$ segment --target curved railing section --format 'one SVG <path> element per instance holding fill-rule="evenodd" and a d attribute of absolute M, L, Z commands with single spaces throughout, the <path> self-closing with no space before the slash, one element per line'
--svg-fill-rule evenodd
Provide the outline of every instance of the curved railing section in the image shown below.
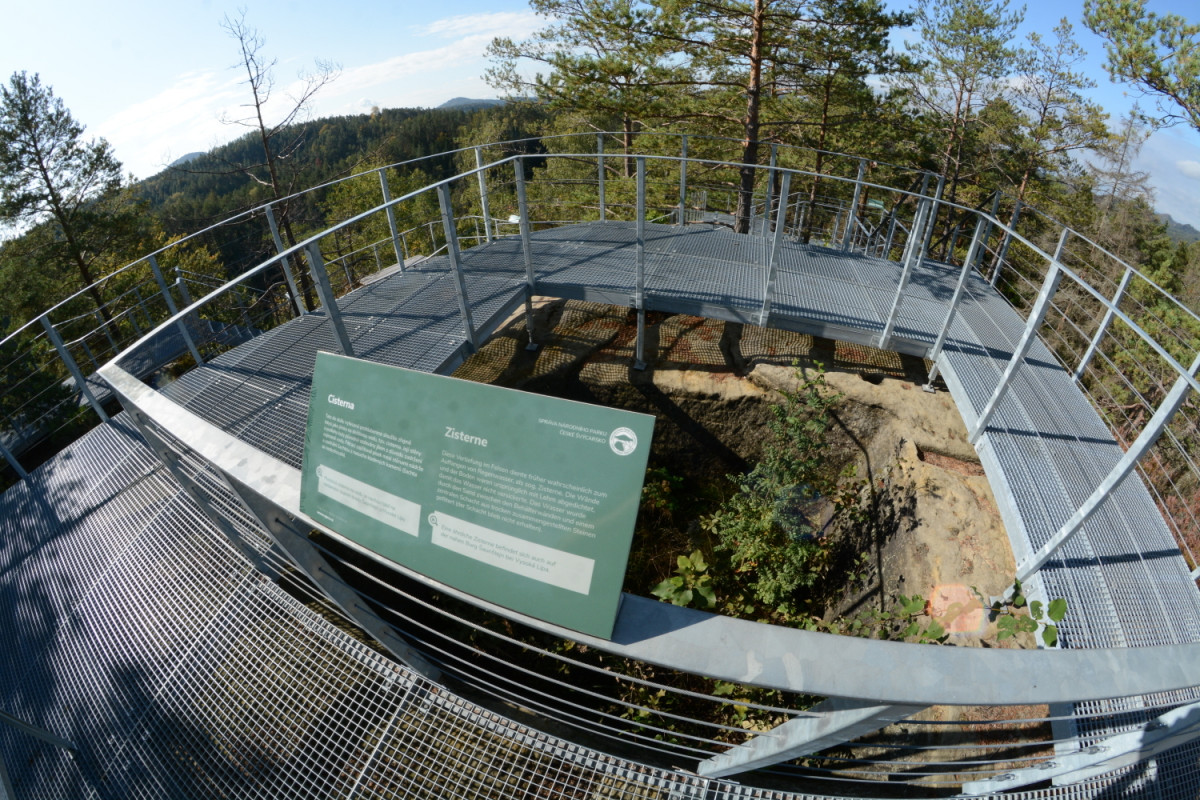
<path fill-rule="evenodd" d="M 87 324 L 82 292 L 5 339 L 0 346 L 56 355 L 61 366 L 46 390 L 7 417 L 12 432 L 36 427 L 36 408 L 77 404 L 76 390 L 101 417 L 107 392 L 116 395 L 176 477 L 235 543 L 247 540 L 249 524 L 266 529 L 283 552 L 393 655 L 427 676 L 506 708 L 519 707 L 587 741 L 653 762 L 688 763 L 709 777 L 767 768 L 795 770 L 816 781 L 876 781 L 903 772 L 928 784 L 984 792 L 1053 779 L 1069 782 L 1158 754 L 1191 738 L 1200 673 L 1200 644 L 1191 641 L 1153 647 L 1022 651 L 936 647 L 833 636 L 763 625 L 626 596 L 612 641 L 587 637 L 499 608 L 378 559 L 299 512 L 299 445 L 284 428 L 263 432 L 243 420 L 213 420 L 193 410 L 205 364 L 255 371 L 253 339 L 287 325 L 296 331 L 296 360 L 318 347 L 398 364 L 395 343 L 408 334 L 375 334 L 351 301 L 399 274 L 454 287 L 423 323 L 426 337 L 404 349 L 405 366 L 450 370 L 544 285 L 535 270 L 537 234 L 564 225 L 602 222 L 636 227 L 640 247 L 624 288 L 607 292 L 643 314 L 648 306 L 641 253 L 647 225 L 740 226 L 761 239 L 761 292 L 735 312 L 742 320 L 771 324 L 778 250 L 787 239 L 832 252 L 899 263 L 890 312 L 866 337 L 881 346 L 926 356 L 953 383 L 949 332 L 970 280 L 986 280 L 1024 319 L 1024 329 L 985 403 L 964 407 L 966 388 L 955 390 L 973 442 L 983 439 L 1034 342 L 1043 341 L 1090 399 L 1126 452 L 1052 538 L 1020 561 L 1021 577 L 1034 579 L 1133 471 L 1138 471 L 1189 562 L 1194 541 L 1200 481 L 1193 451 L 1200 319 L 1138 271 L 1051 220 L 1015 228 L 990 213 L 946 203 L 929 177 L 853 158 L 771 147 L 771 163 L 759 167 L 751 218 L 738 220 L 738 172 L 744 165 L 723 158 L 730 144 L 698 137 L 671 138 L 681 153 L 605 153 L 603 134 L 594 151 L 554 152 L 579 138 L 508 143 L 456 151 L 467 162 L 456 176 L 394 197 L 387 168 L 349 178 L 339 186 L 376 186 L 377 200 L 338 223 L 285 247 L 270 205 L 254 212 L 266 223 L 277 252 L 204 293 L 185 241 L 131 265 L 99 287 L 114 300 Z M 925 334 L 904 325 L 901 313 L 909 278 L 928 260 L 957 269 L 955 290 L 942 299 L 944 322 Z M 496 276 L 488 303 L 469 295 L 462 253 L 509 241 L 524 274 Z M 302 416 L 304 404 L 289 390 L 277 418 Z M 984 707 L 970 713 L 930 713 L 944 706 Z M 777 766 L 807 755 L 807 766 Z M 10 444 L 3 455 L 21 470 Z"/>

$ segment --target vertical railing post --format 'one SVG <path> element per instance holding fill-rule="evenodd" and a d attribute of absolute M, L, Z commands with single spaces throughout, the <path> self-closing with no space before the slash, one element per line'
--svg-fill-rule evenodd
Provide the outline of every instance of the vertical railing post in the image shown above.
<path fill-rule="evenodd" d="M 99 324 L 99 327 L 103 330 L 110 344 L 114 356 L 120 353 L 120 349 L 110 329 L 110 323 L 106 321 L 100 311 L 96 310 L 94 314 Z"/>
<path fill-rule="evenodd" d="M 946 264 L 951 264 L 961 233 L 961 223 L 954 225 L 949 241 L 949 245 L 946 251 L 944 260 Z"/>
<path fill-rule="evenodd" d="M 873 705 L 868 701 L 838 698 L 828 698 L 810 709 L 808 716 L 797 716 L 747 741 L 701 761 L 695 771 L 706 778 L 718 778 L 765 768 L 858 739 L 920 712 L 924 707 L 913 705 Z"/>
<path fill-rule="evenodd" d="M 764 227 L 763 234 L 765 237 L 769 232 L 769 228 L 772 218 L 772 207 L 774 200 L 774 180 L 776 172 L 777 156 L 777 144 L 772 143 L 770 147 L 769 154 L 768 176 L 766 189 L 763 222 Z"/>
<path fill-rule="evenodd" d="M 350 357 L 354 357 L 353 348 L 334 295 L 320 250 L 318 242 L 314 241 L 308 244 L 306 248 L 310 269 L 322 305 L 333 326 L 335 335 L 343 354 Z"/>
<path fill-rule="evenodd" d="M 282 257 L 280 261 L 281 266 L 293 305 L 298 316 L 308 312 L 297 285 L 287 257 Z M 280 235 L 278 227 L 271 204 L 266 204 L 265 213 L 277 253 L 282 253 L 286 249 Z"/>
<path fill-rule="evenodd" d="M 1062 277 L 1062 270 L 1057 261 L 1052 261 L 1050 269 L 1039 293 L 1021 337 L 991 397 L 980 414 L 974 427 L 969 434 L 968 439 L 971 444 L 975 444 L 982 434 L 1001 400 L 1006 393 L 1018 367 L 1025 357 L 1050 307 L 1053 296 L 1057 289 Z"/>
<path fill-rule="evenodd" d="M 986 255 L 987 250 L 986 246 L 991 237 L 992 231 L 994 227 L 994 222 L 999 212 L 999 207 L 1002 195 L 1000 191 L 996 190 L 994 194 L 990 214 L 982 239 L 983 247 L 980 248 L 977 260 L 979 264 L 980 273 L 982 270 L 982 263 Z"/>
<path fill-rule="evenodd" d="M 1074 381 L 1079 381 L 1098 349 L 1101 341 L 1106 333 L 1124 296 L 1133 275 L 1133 270 L 1127 267 L 1115 293 L 1086 351 L 1073 375 Z"/>
<path fill-rule="evenodd" d="M 601 133 L 596 135 L 597 147 L 598 193 L 599 215 L 600 222 L 606 221 L 605 182 L 604 151 L 604 135 Z"/>
<path fill-rule="evenodd" d="M 95 356 L 85 339 L 81 339 L 79 343 L 83 347 L 84 351 L 92 365 L 93 371 L 98 371 L 101 366 L 102 366 Z"/>
<path fill-rule="evenodd" d="M 386 207 L 385 211 L 389 225 L 389 229 L 398 266 L 402 272 L 406 259 L 407 249 L 402 247 L 398 230 L 394 207 L 387 179 L 385 167 L 378 170 L 380 179 L 382 196 Z"/>
<path fill-rule="evenodd" d="M 179 267 L 176 267 L 176 279 L 175 284 L 179 289 L 185 305 L 191 305 L 193 301 L 186 283 L 183 276 L 182 271 Z"/>
<path fill-rule="evenodd" d="M 172 318 L 178 316 L 178 311 L 176 305 L 162 274 L 154 254 L 147 257 L 155 279 L 159 286 Z M 176 319 L 176 326 L 196 364 L 200 365 L 205 363 L 183 319 Z"/>
<path fill-rule="evenodd" d="M 532 297 L 537 294 L 536 278 L 533 263 L 531 231 L 528 208 L 523 159 L 519 157 L 514 160 L 515 181 L 518 203 L 520 236 L 526 273 L 525 307 L 527 332 L 529 340 L 526 350 L 535 350 L 538 346 L 534 339 L 534 325 L 532 303 Z"/>
<path fill-rule="evenodd" d="M 13 470 L 19 479 L 25 479 L 28 475 L 14 454 L 4 444 L 2 439 L 0 439 L 0 455 L 3 455 L 5 460 Z"/>
<path fill-rule="evenodd" d="M 687 173 L 688 143 L 688 135 L 684 134 L 682 137 L 680 165 L 679 200 L 678 213 L 678 225 L 681 227 L 686 224 L 686 195 Z"/>
<path fill-rule="evenodd" d="M 172 285 L 178 289 L 184 305 L 189 307 L 194 302 L 183 275 L 183 271 L 177 265 L 175 269 L 176 279 Z M 199 326 L 199 320 L 194 313 L 192 316 Z"/>
<path fill-rule="evenodd" d="M 939 371 L 939 365 L 937 360 L 942 350 L 959 303 L 964 292 L 967 278 L 970 272 L 977 249 L 980 245 L 982 233 L 985 227 L 985 220 L 981 217 L 977 223 L 967 256 L 964 260 L 955 290 L 950 302 L 950 306 L 938 336 L 933 346 L 925 357 L 934 363 L 928 375 L 928 380 L 924 388 L 928 391 L 933 391 L 933 383 Z"/>
<path fill-rule="evenodd" d="M 1200 355 L 1192 362 L 1187 376 L 1180 375 L 1164 400 L 1144 429 L 1110 472 L 1100 483 L 1089 497 L 1050 539 L 1035 552 L 1018 564 L 1016 578 L 1024 581 L 1037 572 L 1056 552 L 1065 543 L 1076 534 L 1112 493 L 1130 474 L 1157 440 L 1183 404 L 1191 387 L 1188 376 L 1195 377 L 1200 369 Z"/>
<path fill-rule="evenodd" d="M 58 332 L 51 323 L 47 315 L 42 315 L 39 320 L 60 358 L 70 373 L 78 388 L 92 409 L 103 422 L 108 422 L 109 418 L 102 406 L 91 391 L 85 378 L 74 359 L 69 352 Z"/>
<path fill-rule="evenodd" d="M 536 282 L 533 265 L 531 231 L 529 216 L 523 160 L 519 158 L 514 161 L 515 179 L 518 203 L 519 219 L 519 227 L 526 273 L 527 286 L 530 293 L 536 295 Z"/>
<path fill-rule="evenodd" d="M 765 327 L 769 318 L 777 277 L 778 254 L 786 225 L 787 203 L 782 201 L 779 205 L 774 233 L 767 260 L 764 279 L 763 302 L 759 316 L 759 326 Z M 790 192 L 791 172 L 783 172 L 781 189 L 782 197 L 786 198 Z"/>
<path fill-rule="evenodd" d="M 850 251 L 858 218 L 858 209 L 861 197 L 866 166 L 866 161 L 860 157 L 855 182 L 855 188 L 851 205 L 849 217 L 841 248 L 843 252 Z"/>
<path fill-rule="evenodd" d="M 878 348 L 888 349 L 895 326 L 904 293 L 916 264 L 921 262 L 919 255 L 922 251 L 921 241 L 923 241 L 925 228 L 931 224 L 930 213 L 932 202 L 927 198 L 921 201 L 910 234 L 902 271 L 893 302 L 879 339 Z"/>
<path fill-rule="evenodd" d="M 887 259 L 891 251 L 895 232 L 898 222 L 895 206 L 889 216 L 889 224 L 888 231 L 880 257 Z"/>
<path fill-rule="evenodd" d="M 917 265 L 923 264 L 935 233 L 937 216 L 941 203 L 945 186 L 944 177 L 939 177 L 930 212 L 927 219 L 925 235 L 921 237 L 920 243 L 921 245 Z"/>
<path fill-rule="evenodd" d="M 636 210 L 636 267 L 635 290 L 633 299 L 637 314 L 637 331 L 635 351 L 634 368 L 640 370 L 646 368 L 645 355 L 645 208 L 646 204 L 645 193 L 645 158 L 640 156 L 636 158 L 636 177 L 637 187 Z"/>
<path fill-rule="evenodd" d="M 493 238 L 485 171 L 483 165 L 482 148 L 477 146 L 474 150 L 480 194 L 481 211 L 483 219 L 485 241 L 490 243 Z"/>
<path fill-rule="evenodd" d="M 1019 200 L 1015 202 L 1013 214 L 1009 226 L 1006 228 L 1002 242 L 996 257 L 996 264 L 990 279 L 991 286 L 995 287 L 997 283 L 998 277 L 1006 260 L 1012 237 L 1018 223 L 1023 205 Z"/>
<path fill-rule="evenodd" d="M 462 268 L 455 218 L 454 219 L 450 185 L 442 182 L 437 188 L 444 232 L 446 237 L 447 251 L 455 281 L 456 293 L 464 328 L 465 340 L 473 353 L 477 348 L 476 336 Z"/>
<path fill-rule="evenodd" d="M 141 293 L 139 287 L 136 285 L 132 287 L 132 291 L 137 301 L 137 308 L 140 309 L 149 329 L 155 328 L 155 323 L 148 310 L 146 302 Z M 135 314 L 131 308 L 130 313 L 132 317 Z"/>

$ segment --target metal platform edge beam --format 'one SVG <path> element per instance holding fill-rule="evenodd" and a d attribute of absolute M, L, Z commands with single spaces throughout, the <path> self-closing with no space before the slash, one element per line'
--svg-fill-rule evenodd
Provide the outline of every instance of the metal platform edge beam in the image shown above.
<path fill-rule="evenodd" d="M 1066 779 L 1065 783 L 1078 783 L 1140 762 L 1200 738 L 1200 702 L 1175 709 L 1150 721 L 1140 729 L 1101 740 L 1074 753 L 1059 756 L 1038 766 L 1003 774 L 992 778 L 963 784 L 962 791 L 964 795 L 977 795 L 1006 791 L 1047 780 Z"/>
<path fill-rule="evenodd" d="M 816 716 L 797 717 L 755 737 L 747 742 L 700 762 L 697 771 L 701 776 L 719 778 L 777 764 L 851 741 L 920 712 L 927 707 L 918 705 L 872 705 L 835 698 L 820 702 L 808 711 Z"/>
<path fill-rule="evenodd" d="M 538 630 L 623 657 L 739 683 L 882 704 L 1020 705 L 1105 699 L 1171 691 L 1200 685 L 1200 643 L 1151 647 L 1084 650 L 996 650 L 949 648 L 867 639 L 768 626 L 624 594 L 612 640 L 583 635 L 480 600 L 390 561 L 390 568 L 456 598 Z M 301 528 L 321 530 L 366 556 L 379 557 L 299 512 L 300 471 L 244 443 L 174 403 L 111 363 L 101 372 L 131 409 L 136 409 L 237 483 L 249 487 L 280 514 L 295 518 Z M 1012 682 L 1011 675 L 1033 676 L 1029 682 Z M 877 664 L 890 664 L 888 671 L 877 670 Z"/>

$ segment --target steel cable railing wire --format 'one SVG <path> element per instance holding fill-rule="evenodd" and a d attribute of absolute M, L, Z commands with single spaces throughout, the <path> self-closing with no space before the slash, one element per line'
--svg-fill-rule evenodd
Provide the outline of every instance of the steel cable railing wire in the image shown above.
<path fill-rule="evenodd" d="M 711 695 L 694 692 L 613 671 L 610 667 L 603 667 L 572 659 L 539 646 L 530 641 L 517 639 L 486 627 L 480 623 L 455 615 L 443 608 L 399 588 L 394 582 L 404 578 L 392 572 L 386 579 L 348 561 L 346 552 L 336 552 L 319 543 L 305 540 L 323 554 L 328 562 L 343 567 L 387 593 L 394 594 L 432 614 L 439 616 L 454 624 L 485 634 L 519 650 L 528 650 L 565 664 L 571 664 L 606 678 L 640 685 L 653 690 L 664 690 L 695 699 L 730 706 L 731 701 Z M 382 600 L 377 594 L 369 594 L 341 578 L 337 578 L 345 587 L 354 591 L 365 601 L 401 618 L 434 636 L 455 644 L 461 644 L 458 640 L 443 631 L 415 618 Z M 700 721 L 663 711 L 607 698 L 611 702 L 621 703 L 629 708 L 683 721 Z M 738 703 L 747 707 L 772 713 L 796 714 L 795 708 L 759 704 L 752 701 Z M 558 685 L 597 698 L 602 697 L 586 689 L 555 681 Z M 729 732 L 745 733 L 743 729 L 708 722 L 711 727 Z M 210 475 L 212 486 L 210 497 L 218 496 L 212 489 L 224 485 Z M 197 473 L 206 471 L 204 463 L 198 462 L 192 466 Z M 535 675 L 530 670 L 514 666 L 526 675 Z M 484 655 L 491 660 L 503 663 L 489 653 Z M 393 625 L 399 632 L 410 630 L 405 627 Z M 238 507 L 225 502 L 227 508 Z M 243 524 L 252 524 L 247 518 Z"/>
<path fill-rule="evenodd" d="M 529 695 L 529 684 L 494 672 L 480 671 L 479 666 L 460 654 L 422 639 L 422 653 L 433 662 L 447 668 L 454 667 L 455 680 L 496 698 L 503 704 L 515 703 L 523 707 L 537 708 L 547 718 L 611 740 L 615 743 L 628 744 L 628 737 L 636 738 L 647 744 L 656 743 L 664 737 L 687 739 L 719 746 L 716 740 L 703 739 L 672 729 L 643 724 L 639 726 L 651 731 L 652 736 L 601 726 L 594 720 L 564 711 L 560 706 L 546 703 L 541 694 Z M 360 595 L 371 607 L 368 613 L 408 637 L 421 630 L 461 648 L 461 643 L 454 637 L 392 607 L 383 605 L 376 595 Z M 712 752 L 680 745 L 673 749 L 652 746 L 651 751 L 667 755 L 703 756 Z M 699 721 L 627 703 L 628 708 L 689 722 Z M 590 716 L 630 724 L 629 720 L 590 708 Z M 617 701 L 558 681 L 559 686 L 613 703 Z M 428 604 L 389 586 L 390 590 L 431 610 L 437 610 Z M 511 669 L 515 667 L 490 653 L 476 653 Z M 516 688 L 507 689 L 483 679 L 480 675 L 499 680 Z M 523 668 L 515 668 L 530 677 L 545 680 L 545 676 Z M 377 616 L 377 609 L 381 607 L 390 617 Z M 724 730 L 742 732 L 728 726 L 720 726 Z M 464 620 L 448 617 L 461 626 Z M 366 576 L 362 571 L 355 569 L 356 573 Z M 493 633 L 477 626 L 478 630 Z"/>
<path fill-rule="evenodd" d="M 1016 744 L 976 745 L 942 745 L 938 747 L 914 747 L 910 745 L 903 745 L 884 743 L 873 743 L 873 746 L 886 749 L 919 751 L 933 749 L 1002 749 L 1010 750 L 1014 747 L 1044 747 L 1049 745 L 1073 742 L 1079 740 L 1045 740 L 1037 742 Z M 1007 756 L 1002 762 L 979 760 L 958 760 L 954 762 L 958 767 L 984 765 L 995 763 L 1004 763 L 1009 768 L 1023 760 L 1035 761 L 1044 760 L 1035 758 L 1023 759 L 1013 756 Z M 825 760 L 839 761 L 849 763 L 871 763 L 883 765 L 910 766 L 907 762 L 858 759 L 824 756 Z M 424 624 L 417 623 L 419 627 L 429 632 L 435 633 L 450 641 L 454 641 L 453 638 Z M 508 694 L 507 697 L 522 702 L 528 702 L 527 696 Z M 447 613 L 440 609 L 436 609 L 426 602 L 421 603 L 428 609 L 443 614 Z M 411 624 L 400 627 L 410 636 L 413 629 Z M 1033 721 L 1044 722 L 1048 720 L 1017 720 L 1007 724 L 1021 723 Z M 345 563 L 343 558 L 338 558 L 334 553 L 326 553 L 333 556 L 338 563 Z M 475 625 L 475 628 L 494 635 L 496 633 Z M 527 644 L 510 638 L 509 641 L 525 646 Z M 388 584 L 383 584 L 390 589 L 402 594 L 392 586 Z M 375 604 L 375 598 L 368 598 L 364 595 L 364 598 Z M 404 617 L 410 623 L 417 622 L 410 617 Z M 558 655 L 544 651 L 546 655 L 553 657 Z M 930 725 L 943 725 L 947 723 L 934 723 L 924 723 Z M 393 613 L 402 613 L 393 608 L 388 608 Z M 913 721 L 913 724 L 922 724 L 922 721 Z M 672 732 L 672 735 L 679 736 L 678 732 Z M 824 770 L 832 774 L 833 769 Z M 908 775 L 917 774 L 909 770 Z M 281 562 L 281 566 L 286 566 L 286 562 Z M 877 775 L 884 775 L 889 774 L 885 772 Z M 726 728 L 732 731 L 737 729 Z M 482 686 L 476 682 L 477 687 Z M 665 715 L 674 716 L 678 719 L 677 715 Z M 569 661 L 569 659 L 564 659 L 560 660 Z"/>

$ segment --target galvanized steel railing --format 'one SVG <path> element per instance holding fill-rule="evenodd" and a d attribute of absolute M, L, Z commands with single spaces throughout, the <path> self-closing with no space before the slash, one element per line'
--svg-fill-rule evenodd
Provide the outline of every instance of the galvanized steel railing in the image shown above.
<path fill-rule="evenodd" d="M 105 351 L 114 361 L 101 371 L 167 463 L 191 465 L 174 471 L 203 506 L 219 507 L 212 485 L 227 485 L 287 554 L 392 653 L 430 676 L 454 678 L 505 703 L 515 702 L 610 745 L 632 741 L 652 758 L 692 758 L 711 776 L 760 767 L 851 740 L 932 705 L 1023 705 L 1127 697 L 1200 686 L 1200 645 L 1104 651 L 979 651 L 925 647 L 777 629 L 630 597 L 621 618 L 630 626 L 614 641 L 594 640 L 495 608 L 392 565 L 383 582 L 348 542 L 327 530 L 316 542 L 307 534 L 322 527 L 299 513 L 297 465 L 284 464 L 199 419 L 138 380 L 124 365 L 173 327 L 196 365 L 237 344 L 236 337 L 198 336 L 194 319 L 230 320 L 244 298 L 277 267 L 284 275 L 290 303 L 279 298 L 265 314 L 240 320 L 251 336 L 304 312 L 294 269 L 302 260 L 343 352 L 354 354 L 337 298 L 386 269 L 400 270 L 417 255 L 446 254 L 457 288 L 463 354 L 489 332 L 476 327 L 458 258 L 464 242 L 487 242 L 505 235 L 521 237 L 529 291 L 535 290 L 531 240 L 533 229 L 587 219 L 643 222 L 653 214 L 680 224 L 727 222 L 737 203 L 736 162 L 695 156 L 698 137 L 682 137 L 683 158 L 633 153 L 629 177 L 610 175 L 613 160 L 623 169 L 625 156 L 597 152 L 512 155 L 485 164 L 482 147 L 462 150 L 477 162 L 455 177 L 393 199 L 381 169 L 381 203 L 290 247 L 284 247 L 266 206 L 278 253 L 193 302 L 181 268 L 172 287 L 157 266 L 161 251 L 137 263 L 153 272 L 165 312 L 147 313 L 144 295 L 111 319 L 142 313 L 158 324 L 131 344 Z M 1121 373 L 1147 413 L 1139 428 L 1105 414 L 1121 441 L 1132 441 L 1126 457 L 1050 544 L 1021 565 L 1021 575 L 1032 575 L 1131 469 L 1139 468 L 1189 556 L 1197 472 L 1186 432 L 1177 431 L 1189 389 L 1196 389 L 1196 316 L 1126 265 L 1112 297 L 1079 264 L 1089 243 L 1064 229 L 1052 256 L 1028 235 L 987 214 L 949 205 L 918 176 L 909 190 L 866 181 L 867 162 L 853 159 L 854 175 L 819 175 L 783 166 L 774 147 L 771 166 L 760 167 L 754 228 L 768 239 L 760 323 L 769 319 L 779 243 L 787 235 L 836 249 L 898 260 L 904 267 L 879 345 L 896 346 L 895 324 L 907 281 L 928 254 L 940 214 L 973 214 L 974 232 L 969 244 L 950 238 L 937 260 L 961 264 L 960 278 L 936 341 L 904 343 L 921 349 L 937 364 L 968 274 L 979 269 L 1028 317 L 1026 331 L 990 402 L 973 421 L 972 439 L 980 437 L 1034 336 L 1041 334 L 1086 389 L 1113 391 L 1097 364 L 1115 368 L 1118 349 L 1135 347 L 1157 359 L 1156 382 L 1142 390 L 1137 377 Z M 1029 719 L 990 724 L 1003 744 L 971 744 L 971 772 L 982 778 L 1047 761 L 1047 753 L 1075 744 L 1082 754 L 1060 772 L 1118 762 L 1128 751 L 1150 756 L 1192 729 L 1191 712 L 1168 711 L 1180 701 L 1163 695 L 1157 716 L 1133 742 L 1098 745 L 1077 738 L 1016 734 Z M 834 757 L 814 768 L 831 778 L 874 779 L 900 768 L 899 750 L 946 750 L 945 744 L 914 746 L 900 738 L 874 743 L 885 755 Z M 503 654 L 476 665 L 463 642 L 475 638 L 492 643 L 483 652 L 538 651 L 543 665 L 568 663 L 581 674 L 605 674 L 603 690 L 548 679 L 549 665 L 530 675 L 505 669 Z M 781 726 L 723 754 L 739 737 L 739 726 L 655 707 L 644 699 L 660 691 L 719 709 L 709 719 L 740 707 Z M 1145 317 L 1121 308 L 1139 284 L 1179 315 L 1166 343 L 1146 330 Z M 90 333 L 66 341 L 56 334 L 64 303 L 36 320 L 80 388 L 87 380 L 71 353 Z M 778 702 L 750 697 L 732 701 L 708 684 L 688 689 L 691 675 L 785 693 Z M 401 232 L 396 212 L 436 192 L 441 215 Z M 572 640 L 624 661 L 605 663 L 569 655 L 553 642 Z M 457 612 L 427 597 L 431 589 L 486 612 L 482 618 Z M 645 314 L 644 261 L 640 250 L 630 305 Z M 488 615 L 511 618 L 525 634 L 493 630 Z M 665 665 L 669 679 L 643 677 L 637 664 Z M 847 668 L 853 664 L 890 664 L 890 673 Z M 553 687 L 540 696 L 522 687 L 535 679 Z M 827 698 L 808 709 L 797 705 L 800 694 Z M 108 319 L 90 332 L 111 333 L 120 326 Z M 941 723 L 909 720 L 909 726 L 958 729 Z M 429 232 L 419 248 L 409 246 L 415 230 Z M 1079 358 L 1061 342 L 1087 342 Z M 1093 266 L 1091 271 L 1112 281 L 1111 269 Z M 1179 502 L 1188 510 L 1181 520 L 1171 514 Z M 1038 675 L 1033 687 L 1012 675 Z M 442 625 L 460 631 L 458 638 L 442 634 Z M 1172 470 L 1146 464 L 1148 454 Z"/>

